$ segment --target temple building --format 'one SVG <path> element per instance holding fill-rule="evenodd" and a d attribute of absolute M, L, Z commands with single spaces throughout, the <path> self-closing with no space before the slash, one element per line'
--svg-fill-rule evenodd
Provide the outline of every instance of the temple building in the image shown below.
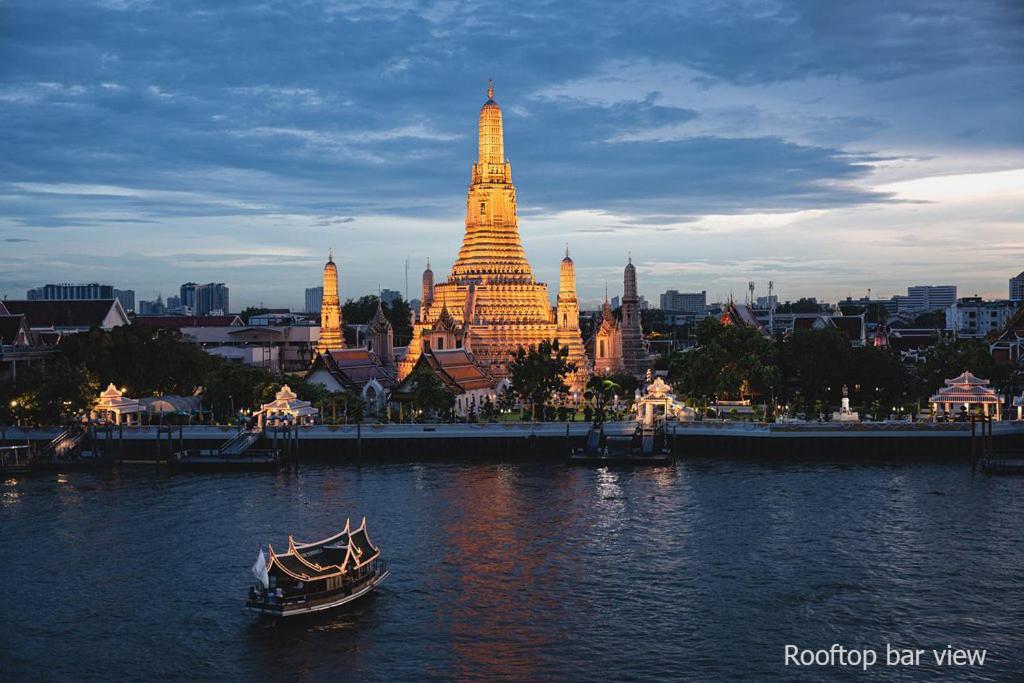
<path fill-rule="evenodd" d="M 589 344 L 593 360 L 593 370 L 596 375 L 609 375 L 623 372 L 625 368 L 622 351 L 622 333 L 619 323 L 613 315 L 606 292 L 605 299 L 602 310 L 602 321 Z"/>
<path fill-rule="evenodd" d="M 624 271 L 624 286 L 621 310 L 621 325 L 622 357 L 625 370 L 637 378 L 644 376 L 649 364 L 649 355 L 644 345 L 635 267 L 630 257 Z"/>
<path fill-rule="evenodd" d="M 492 83 L 479 115 L 477 162 L 473 164 L 467 198 L 464 241 L 447 281 L 435 284 L 429 268 L 424 272 L 420 319 L 415 326 L 407 354 L 399 363 L 399 376 L 403 378 L 409 374 L 426 348 L 441 351 L 464 347 L 488 373 L 499 379 L 506 375 L 511 354 L 521 347 L 528 347 L 559 336 L 546 285 L 535 280 L 520 241 L 517 218 L 516 189 L 512 182 L 510 165 L 504 154 L 502 112 L 495 99 Z"/>
<path fill-rule="evenodd" d="M 732 326 L 745 327 L 757 330 L 761 334 L 767 338 L 771 338 L 771 333 L 760 322 L 750 306 L 743 304 L 737 304 L 731 297 L 721 316 L 720 321 L 723 326 Z"/>
<path fill-rule="evenodd" d="M 579 391 L 585 388 L 589 374 L 589 370 L 579 324 L 579 305 L 576 292 L 574 265 L 566 246 L 566 253 L 561 263 L 559 289 L 556 310 L 557 338 L 560 344 L 569 348 L 568 361 L 576 366 L 576 370 L 568 382 L 571 391 Z"/>
<path fill-rule="evenodd" d="M 429 346 L 423 350 L 416 365 L 424 367 L 436 376 L 445 390 L 451 394 L 454 400 L 453 410 L 458 417 L 466 418 L 471 414 L 480 415 L 485 403 L 490 401 L 492 405 L 497 403 L 499 393 L 508 390 L 508 379 L 496 380 L 466 348 L 449 348 L 441 351 Z M 398 403 L 413 401 L 419 374 L 410 373 L 391 393 L 391 400 Z"/>
<path fill-rule="evenodd" d="M 315 356 L 307 378 L 308 382 L 319 384 L 332 391 L 348 390 L 361 396 L 366 401 L 366 410 L 369 415 L 379 415 L 384 409 L 391 393 L 397 384 L 396 359 L 400 354 L 394 349 L 392 325 L 384 313 L 378 296 L 377 312 L 367 327 L 367 346 L 363 348 L 335 348 L 318 352 Z"/>
<path fill-rule="evenodd" d="M 317 350 L 323 352 L 332 349 L 343 349 L 345 345 L 342 333 L 342 322 L 339 295 L 337 267 L 333 261 L 332 251 L 324 268 L 320 335 Z"/>
<path fill-rule="evenodd" d="M 434 277 L 433 271 L 431 270 L 429 257 L 427 261 L 427 266 L 423 273 L 422 280 L 422 285 L 420 311 L 420 316 L 419 320 L 423 321 L 423 311 L 429 308 L 433 301 Z"/>

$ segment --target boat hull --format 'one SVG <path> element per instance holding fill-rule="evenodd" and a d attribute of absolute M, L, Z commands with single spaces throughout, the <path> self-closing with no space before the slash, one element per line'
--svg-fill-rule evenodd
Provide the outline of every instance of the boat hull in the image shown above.
<path fill-rule="evenodd" d="M 252 611 L 264 616 L 276 619 L 321 613 L 329 610 L 336 609 L 353 602 L 372 593 L 390 574 L 390 570 L 385 570 L 348 595 L 341 594 L 334 598 L 313 603 L 301 603 L 282 605 L 248 602 L 247 607 Z"/>

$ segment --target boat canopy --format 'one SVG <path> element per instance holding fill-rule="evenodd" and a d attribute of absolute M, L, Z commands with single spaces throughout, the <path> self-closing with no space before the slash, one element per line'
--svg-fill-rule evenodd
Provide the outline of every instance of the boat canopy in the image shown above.
<path fill-rule="evenodd" d="M 287 552 L 277 553 L 270 545 L 267 566 L 268 574 L 304 582 L 324 580 L 333 577 L 338 577 L 367 565 L 380 556 L 380 550 L 371 543 L 366 530 L 366 521 L 364 517 L 359 527 L 350 531 L 350 523 L 347 519 L 344 529 L 336 534 L 312 543 L 297 542 L 289 535 Z"/>

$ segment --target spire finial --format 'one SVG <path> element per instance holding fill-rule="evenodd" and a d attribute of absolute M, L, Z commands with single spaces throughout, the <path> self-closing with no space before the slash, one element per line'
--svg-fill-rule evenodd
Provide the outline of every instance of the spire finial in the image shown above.
<path fill-rule="evenodd" d="M 427 261 L 427 267 L 428 271 L 431 267 L 430 264 L 430 259 L 428 256 Z"/>
<path fill-rule="evenodd" d="M 608 289 L 607 280 L 605 283 L 605 304 L 608 304 Z"/>
<path fill-rule="evenodd" d="M 631 251 L 629 251 L 628 254 L 628 264 L 630 264 L 632 263 L 631 256 Z"/>
<path fill-rule="evenodd" d="M 329 251 L 329 257 L 328 262 L 333 262 L 333 248 L 330 248 Z"/>
<path fill-rule="evenodd" d="M 568 258 L 570 257 L 568 241 L 565 244 L 565 257 Z"/>
<path fill-rule="evenodd" d="M 494 95 L 493 78 L 490 78 L 488 87 L 487 91 L 487 95 L 489 100 L 493 100 Z"/>

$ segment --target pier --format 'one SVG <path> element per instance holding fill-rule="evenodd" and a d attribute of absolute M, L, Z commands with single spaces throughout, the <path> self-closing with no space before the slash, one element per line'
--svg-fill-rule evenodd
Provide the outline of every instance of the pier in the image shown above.
<path fill-rule="evenodd" d="M 158 464 L 173 461 L 175 453 L 186 451 L 217 451 L 240 448 L 279 452 L 283 463 L 306 461 L 336 462 L 357 461 L 489 461 L 564 458 L 573 447 L 583 447 L 589 424 L 582 422 L 535 423 L 310 425 L 253 432 L 218 426 L 116 426 L 74 431 L 55 428 L 0 427 L 0 445 L 32 445 L 38 461 L 63 462 L 85 461 L 100 464 Z M 720 421 L 690 422 L 668 422 L 667 433 L 677 458 L 729 458 L 837 460 L 973 460 L 971 423 L 800 423 L 774 424 Z M 999 422 L 991 425 L 993 446 L 999 450 L 1024 447 L 1024 422 Z"/>

